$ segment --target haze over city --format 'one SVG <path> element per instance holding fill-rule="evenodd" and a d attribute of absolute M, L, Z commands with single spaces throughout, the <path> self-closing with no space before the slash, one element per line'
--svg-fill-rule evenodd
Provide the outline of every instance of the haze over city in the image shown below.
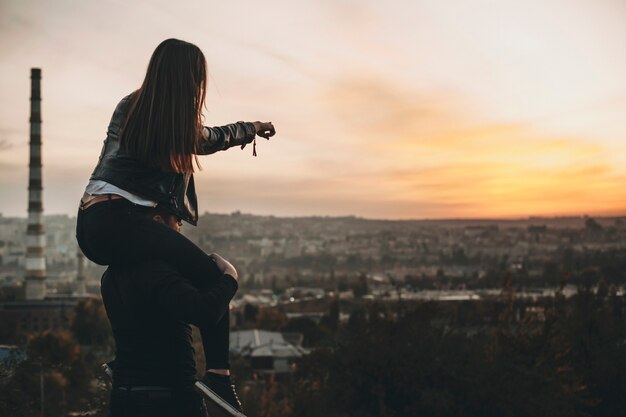
<path fill-rule="evenodd" d="M 205 52 L 210 72 L 205 124 L 215 126 L 242 120 L 271 120 L 279 133 L 268 142 L 257 141 L 258 158 L 249 147 L 201 158 L 202 171 L 196 175 L 200 212 L 244 212 L 290 216 L 317 215 L 353 215 L 376 218 L 521 217 L 531 215 L 618 215 L 626 213 L 626 55 L 624 50 L 626 3 L 612 0 L 535 2 L 365 1 L 175 2 L 1 1 L 0 6 L 0 92 L 0 212 L 7 216 L 26 216 L 27 197 L 30 67 L 42 67 L 43 175 L 45 212 L 73 214 L 98 156 L 112 111 L 119 99 L 140 86 L 151 51 L 166 37 L 176 37 L 195 43 Z"/>

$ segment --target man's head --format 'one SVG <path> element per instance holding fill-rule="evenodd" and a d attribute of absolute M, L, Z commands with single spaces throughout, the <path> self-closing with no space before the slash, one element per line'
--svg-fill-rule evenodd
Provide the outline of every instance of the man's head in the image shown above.
<path fill-rule="evenodd" d="M 164 224 L 171 229 L 179 233 L 182 226 L 182 220 L 176 216 L 164 210 L 157 208 L 152 209 L 147 212 L 148 217 L 149 217 L 153 220 Z"/>

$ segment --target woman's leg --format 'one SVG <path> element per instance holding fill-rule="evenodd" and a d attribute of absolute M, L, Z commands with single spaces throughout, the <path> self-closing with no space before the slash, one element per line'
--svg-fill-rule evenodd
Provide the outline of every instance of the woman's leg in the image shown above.
<path fill-rule="evenodd" d="M 87 257 L 96 263 L 108 265 L 115 264 L 125 264 L 153 260 L 167 261 L 200 290 L 211 288 L 222 275 L 212 258 L 183 235 L 148 217 L 145 209 L 135 205 L 125 200 L 121 199 L 97 204 L 85 210 L 79 212 L 77 224 L 77 239 L 82 250 Z"/>
<path fill-rule="evenodd" d="M 139 207 L 124 200 L 114 200 L 96 205 L 79 212 L 77 222 L 77 238 L 82 251 L 92 261 L 102 264 L 116 264 L 133 263 L 152 259 L 166 261 L 192 282 L 199 291 L 209 290 L 221 278 L 222 274 L 211 257 L 184 236 L 161 223 L 152 220 L 147 214 L 147 209 Z M 217 324 L 201 330 L 204 352 L 207 363 L 218 364 L 228 370 L 229 328 L 229 316 L 227 311 Z"/>
<path fill-rule="evenodd" d="M 207 371 L 200 382 L 237 410 L 242 412 L 242 405 L 238 397 L 235 386 L 232 381 L 230 375 L 229 350 L 230 325 L 229 312 L 226 312 L 214 327 L 200 329 L 204 348 Z"/>
<path fill-rule="evenodd" d="M 230 370 L 229 356 L 230 316 L 228 310 L 215 326 L 206 327 L 200 328 L 201 337 L 202 339 L 206 365 L 206 370 Z"/>

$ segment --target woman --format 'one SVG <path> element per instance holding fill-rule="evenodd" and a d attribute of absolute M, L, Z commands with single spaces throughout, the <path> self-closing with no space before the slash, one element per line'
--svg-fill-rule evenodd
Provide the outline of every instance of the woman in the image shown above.
<path fill-rule="evenodd" d="M 199 290 L 210 288 L 223 275 L 215 260 L 182 235 L 144 215 L 147 209 L 157 207 L 170 213 L 180 222 L 185 221 L 195 226 L 198 218 L 197 201 L 193 176 L 194 162 L 198 164 L 197 155 L 206 155 L 235 146 L 244 147 L 258 135 L 268 139 L 276 133 L 272 124 L 259 122 L 239 122 L 216 128 L 202 127 L 202 112 L 206 91 L 206 61 L 198 46 L 176 39 L 167 39 L 158 46 L 151 57 L 143 84 L 138 90 L 123 98 L 114 111 L 100 157 L 81 200 L 77 223 L 77 239 L 82 252 L 91 260 L 102 265 L 122 264 L 155 259 L 165 260 L 191 281 Z M 204 349 L 208 368 L 212 375 L 228 376 L 228 364 L 221 360 L 212 364 L 213 353 L 205 343 Z M 203 336 L 203 341 L 211 338 Z"/>

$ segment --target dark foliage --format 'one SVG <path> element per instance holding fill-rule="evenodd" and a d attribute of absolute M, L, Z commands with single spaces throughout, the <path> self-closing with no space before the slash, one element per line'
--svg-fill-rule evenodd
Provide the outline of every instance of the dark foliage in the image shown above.
<path fill-rule="evenodd" d="M 623 397 L 626 387 L 626 357 L 623 297 L 607 295 L 603 298 L 582 287 L 578 295 L 570 299 L 559 296 L 528 306 L 534 314 L 518 315 L 520 304 L 510 293 L 501 300 L 485 301 L 470 306 L 423 303 L 405 310 L 374 305 L 353 314 L 348 324 L 340 328 L 338 342 L 331 348 L 318 349 L 302 361 L 290 393 L 292 415 L 301 417 L 432 416 L 626 416 L 626 401 Z M 480 325 L 482 320 L 496 314 L 494 324 Z"/>

